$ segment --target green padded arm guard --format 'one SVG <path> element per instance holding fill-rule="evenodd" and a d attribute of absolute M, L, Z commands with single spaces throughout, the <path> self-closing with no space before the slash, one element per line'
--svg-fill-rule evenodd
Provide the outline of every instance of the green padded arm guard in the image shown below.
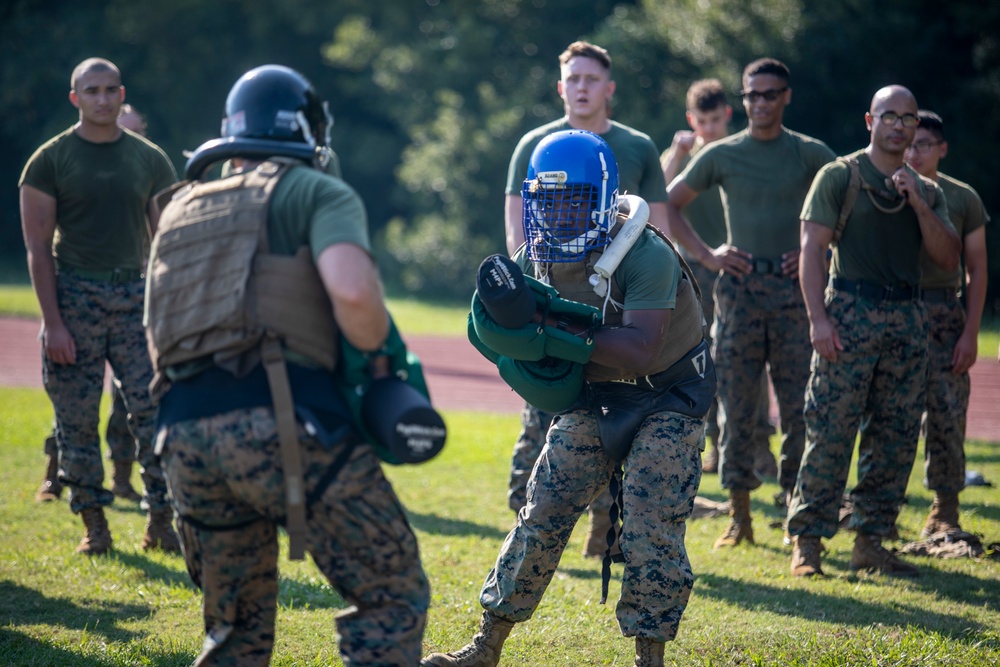
<path fill-rule="evenodd" d="M 490 316 L 477 291 L 473 296 L 470 317 L 471 324 L 479 341 L 487 348 L 496 354 L 522 361 L 539 361 L 547 357 L 583 364 L 588 363 L 593 352 L 594 342 L 591 332 L 601 321 L 600 311 L 592 306 L 559 297 L 556 289 L 526 275 L 525 280 L 536 300 L 536 312 L 541 314 L 543 320 L 551 318 L 586 328 L 589 334 L 583 336 L 574 334 L 554 326 L 531 322 L 519 328 L 507 328 L 500 325 Z"/>
<path fill-rule="evenodd" d="M 569 408 L 579 395 L 584 383 L 584 364 L 554 357 L 543 357 L 537 360 L 518 360 L 500 354 L 489 347 L 478 336 L 474 321 L 474 314 L 470 313 L 467 326 L 468 337 L 473 346 L 491 362 L 497 365 L 500 376 L 512 389 L 528 403 L 542 410 L 550 412 L 560 412 Z"/>
<path fill-rule="evenodd" d="M 382 349 L 375 353 L 362 352 L 353 346 L 344 336 L 340 336 L 340 355 L 335 376 L 338 388 L 346 400 L 357 430 L 374 448 L 381 459 L 389 464 L 416 463 L 432 458 L 444 447 L 445 425 L 430 404 L 429 393 L 419 358 L 408 350 L 390 315 L 389 333 Z M 372 356 L 384 356 L 388 359 L 390 376 L 376 380 L 369 374 Z M 371 393 L 378 393 L 378 400 L 387 404 L 373 407 L 364 400 Z"/>

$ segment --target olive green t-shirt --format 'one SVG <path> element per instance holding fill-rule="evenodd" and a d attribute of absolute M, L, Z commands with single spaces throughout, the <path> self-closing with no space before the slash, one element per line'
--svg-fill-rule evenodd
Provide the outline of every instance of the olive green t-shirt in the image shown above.
<path fill-rule="evenodd" d="M 878 210 L 863 190 L 858 196 L 839 241 L 833 248 L 830 272 L 832 276 L 865 281 L 881 285 L 918 286 L 920 278 L 920 254 L 922 238 L 916 214 L 910 205 L 904 205 L 899 212 L 890 214 Z M 803 205 L 801 218 L 835 230 L 850 177 L 850 167 L 838 160 L 825 166 L 816 177 Z M 862 149 L 846 157 L 858 159 L 861 178 L 874 187 L 884 191 L 886 176 L 877 169 Z M 950 225 L 945 195 L 937 185 L 930 185 L 937 189 L 933 210 L 943 222 Z M 926 198 L 927 181 L 920 180 L 921 195 Z M 888 206 L 894 202 L 882 200 L 879 205 Z"/>
<path fill-rule="evenodd" d="M 721 188 L 717 185 L 713 185 L 708 189 L 703 191 L 683 209 L 683 214 L 699 237 L 711 248 L 716 248 L 726 243 L 727 237 L 725 214 L 721 198 Z M 680 173 L 685 169 L 690 162 L 705 146 L 694 149 L 681 160 Z M 670 160 L 674 149 L 670 148 L 661 155 L 661 164 L 665 164 Z M 678 248 L 682 253 L 684 249 Z"/>
<path fill-rule="evenodd" d="M 607 143 L 615 158 L 619 172 L 619 194 L 630 194 L 639 196 L 649 203 L 666 201 L 666 189 L 656 147 L 650 136 L 612 120 L 610 130 L 600 136 Z M 509 166 L 505 192 L 509 195 L 521 195 L 523 183 L 527 175 L 530 158 L 535 147 L 545 136 L 560 131 L 573 129 L 565 117 L 534 129 L 524 135 L 514 150 Z"/>
<path fill-rule="evenodd" d="M 626 254 L 613 274 L 624 295 L 624 310 L 649 310 L 672 309 L 676 307 L 677 288 L 682 274 L 677 256 L 659 236 L 647 228 L 637 239 L 635 243 Z M 526 275 L 535 276 L 534 263 L 527 259 L 526 246 L 522 246 L 513 257 Z"/>
<path fill-rule="evenodd" d="M 294 167 L 285 174 L 275 188 L 270 204 L 268 223 L 270 249 L 273 254 L 292 255 L 303 245 L 309 245 L 314 261 L 329 246 L 340 243 L 352 243 L 370 252 L 366 210 L 357 192 L 342 180 L 310 167 L 304 165 Z"/>
<path fill-rule="evenodd" d="M 963 243 L 966 236 L 982 227 L 989 221 L 989 217 L 980 198 L 975 190 L 967 184 L 939 172 L 937 182 L 945 194 L 949 218 Z M 963 284 L 963 271 L 961 266 L 950 272 L 946 272 L 931 261 L 925 249 L 921 248 L 921 286 L 927 288 L 960 288 Z"/>
<path fill-rule="evenodd" d="M 56 199 L 56 227 L 53 243 L 53 255 L 62 263 L 84 270 L 103 271 L 117 268 L 130 270 L 143 269 L 144 250 L 148 245 L 146 206 L 152 196 L 176 182 L 176 171 L 165 153 L 153 143 L 133 133 L 123 131 L 116 141 L 104 143 L 93 143 L 82 138 L 70 128 L 40 146 L 26 163 L 18 185 L 28 185 Z"/>
<path fill-rule="evenodd" d="M 728 242 L 758 258 L 779 259 L 783 253 L 799 248 L 799 214 L 802 203 L 816 173 L 835 156 L 824 142 L 783 128 L 777 139 L 765 141 L 755 139 L 745 130 L 710 144 L 695 157 L 682 174 L 683 182 L 695 192 L 705 192 L 714 185 L 720 186 L 727 227 Z"/>

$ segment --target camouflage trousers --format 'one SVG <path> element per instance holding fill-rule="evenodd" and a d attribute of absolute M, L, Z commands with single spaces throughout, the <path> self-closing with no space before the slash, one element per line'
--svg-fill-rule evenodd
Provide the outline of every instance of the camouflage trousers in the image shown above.
<path fill-rule="evenodd" d="M 831 538 L 837 531 L 840 508 L 859 427 L 866 421 L 858 459 L 857 484 L 851 492 L 854 510 L 849 524 L 852 530 L 885 537 L 894 528 L 916 452 L 925 395 L 927 332 L 925 311 L 922 303 L 910 301 L 880 302 L 828 290 L 826 309 L 844 347 L 834 363 L 814 355 L 806 399 L 807 442 L 788 515 L 788 529 L 791 534 Z"/>
<path fill-rule="evenodd" d="M 927 414 L 927 428 L 925 441 L 924 480 L 929 489 L 946 493 L 957 493 L 965 487 L 966 465 L 964 448 L 967 413 L 970 397 L 970 377 L 968 372 L 956 376 L 951 370 L 953 351 L 965 327 L 966 317 L 961 301 L 957 298 L 945 303 L 926 303 L 929 332 L 926 410 Z"/>
<path fill-rule="evenodd" d="M 540 410 L 526 403 L 522 409 L 521 418 L 522 428 L 515 443 L 511 464 L 508 497 L 509 507 L 517 513 L 525 506 L 527 499 L 527 487 L 533 469 L 543 448 L 548 430 L 555 414 Z M 613 500 L 607 487 L 589 505 L 587 510 L 590 515 L 598 514 L 609 515 Z"/>
<path fill-rule="evenodd" d="M 104 470 L 100 452 L 99 419 L 106 363 L 111 366 L 126 409 L 128 427 L 135 436 L 136 455 L 145 489 L 143 506 L 153 510 L 167 509 L 166 484 L 152 445 L 155 414 L 148 388 L 153 374 L 142 323 L 144 291 L 144 281 L 116 284 L 86 279 L 70 272 L 60 272 L 57 277 L 57 297 L 61 316 L 76 344 L 76 363 L 63 365 L 50 362 L 42 349 L 44 385 L 55 410 L 60 481 L 70 488 L 70 508 L 75 514 L 88 507 L 100 507 L 112 504 L 113 494 L 103 486 Z"/>
<path fill-rule="evenodd" d="M 284 522 L 285 495 L 282 462 L 272 409 L 261 407 L 236 410 L 212 417 L 183 421 L 160 429 L 157 438 L 178 519 L 179 534 L 189 575 L 204 593 L 203 609 L 206 638 L 197 666 L 241 666 L 268 665 L 273 648 L 278 587 L 278 525 Z M 346 609 L 336 616 L 343 665 L 387 666 L 418 665 L 429 600 L 429 584 L 421 565 L 416 538 L 371 446 L 357 444 L 328 487 L 322 481 L 348 446 L 342 443 L 326 448 L 299 428 L 307 509 L 306 549 L 334 589 L 344 598 Z"/>
<path fill-rule="evenodd" d="M 700 444 L 703 431 L 703 420 L 663 411 L 649 416 L 643 423 L 624 462 L 623 501 L 624 514 L 620 546 L 625 560 L 621 596 L 615 612 L 623 635 L 666 641 L 674 639 L 694 581 L 684 542 L 687 518 L 691 515 L 701 477 Z M 519 513 L 516 526 L 508 535 L 481 591 L 481 606 L 510 621 L 521 622 L 531 617 L 549 584 L 582 510 L 607 487 L 615 465 L 602 450 L 597 421 L 590 411 L 578 410 L 556 416 L 528 485 L 527 506 Z"/>
<path fill-rule="evenodd" d="M 805 433 L 802 412 L 811 352 L 808 318 L 798 281 L 787 277 L 765 274 L 753 274 L 740 278 L 725 274 L 717 280 L 713 354 L 718 380 L 720 439 L 720 480 L 724 489 L 755 490 L 763 482 L 754 470 L 755 431 L 759 429 L 762 402 L 768 400 L 762 375 L 769 370 L 778 405 L 782 433 L 778 480 L 782 488 L 789 490 L 794 486 L 804 445 Z"/>
<path fill-rule="evenodd" d="M 121 391 L 112 383 L 112 403 L 105 432 L 105 439 L 108 445 L 108 458 L 116 462 L 131 463 L 135 460 L 137 443 L 129 428 L 127 421 L 128 412 Z M 58 456 L 57 437 L 56 433 L 57 427 L 54 423 L 52 433 L 45 440 L 44 451 L 47 456 Z"/>

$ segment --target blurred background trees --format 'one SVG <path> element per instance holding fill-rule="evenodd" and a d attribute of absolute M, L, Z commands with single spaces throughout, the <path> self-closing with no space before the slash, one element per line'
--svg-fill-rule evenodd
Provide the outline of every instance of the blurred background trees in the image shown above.
<path fill-rule="evenodd" d="M 1000 113 L 1000 5 L 975 0 L 808 3 L 803 0 L 660 0 L 578 2 L 567 0 L 406 0 L 315 2 L 246 0 L 130 2 L 118 0 L 9 0 L 0 11 L 0 149 L 7 157 L 0 172 L 0 261 L 8 278 L 25 276 L 15 183 L 26 160 L 39 144 L 76 121 L 67 97 L 71 68 L 85 57 L 100 55 L 121 66 L 128 99 L 148 116 L 150 135 L 183 171 L 183 153 L 218 135 L 226 93 L 238 76 L 251 67 L 270 62 L 288 65 L 307 75 L 334 111 L 333 141 L 346 179 L 365 199 L 382 272 L 392 291 L 419 291 L 422 297 L 466 300 L 472 292 L 474 270 L 485 255 L 503 251 L 503 191 L 510 154 L 524 131 L 563 115 L 556 89 L 558 55 L 572 40 L 587 38 L 610 49 L 618 88 L 613 117 L 648 133 L 662 150 L 684 123 L 684 93 L 692 79 L 718 76 L 733 93 L 734 131 L 746 125 L 736 93 L 744 64 L 765 54 L 785 61 L 792 70 L 793 101 L 785 115 L 788 127 L 824 139 L 839 154 L 867 145 L 863 115 L 875 90 L 891 82 L 909 86 L 923 107 L 934 109 L 944 117 L 951 149 L 941 170 L 975 186 L 992 212 L 1000 211 L 1000 194 L 990 185 L 1000 172 Z M 1000 231 L 995 221 L 988 228 L 992 284 L 986 313 L 1000 316 Z"/>

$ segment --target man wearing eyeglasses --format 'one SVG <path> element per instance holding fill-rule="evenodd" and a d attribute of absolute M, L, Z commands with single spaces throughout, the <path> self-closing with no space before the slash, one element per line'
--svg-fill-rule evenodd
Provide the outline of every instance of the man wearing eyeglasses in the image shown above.
<path fill-rule="evenodd" d="M 802 210 L 801 287 L 809 314 L 811 340 L 815 351 L 806 396 L 805 415 L 807 441 L 788 515 L 788 530 L 795 542 L 791 565 L 793 576 L 821 575 L 822 538 L 831 538 L 838 529 L 841 500 L 846 485 L 856 434 L 863 421 L 867 438 L 861 442 L 850 526 L 856 533 L 849 569 L 874 571 L 895 576 L 917 576 L 920 572 L 881 545 L 894 528 L 915 456 L 927 381 L 927 312 L 920 298 L 921 251 L 945 273 L 957 270 L 961 241 L 949 221 L 945 196 L 936 182 L 922 177 L 904 163 L 904 156 L 918 129 L 917 102 L 908 88 L 890 85 L 875 93 L 865 120 L 871 136 L 869 147 L 852 154 L 862 180 L 861 190 L 837 241 L 834 236 L 853 169 L 841 160 L 823 167 L 813 183 Z M 833 248 L 828 279 L 827 250 Z"/>
<path fill-rule="evenodd" d="M 835 154 L 822 142 L 783 127 L 783 111 L 791 101 L 789 68 L 774 58 L 763 58 L 748 64 L 743 73 L 741 94 L 748 119 L 747 129 L 706 146 L 668 186 L 667 218 L 672 235 L 697 261 L 712 271 L 723 271 L 717 282 L 713 353 L 717 368 L 720 436 L 720 482 L 730 492 L 731 522 L 715 543 L 715 549 L 754 542 L 750 510 L 750 492 L 763 482 L 754 469 L 754 436 L 761 375 L 768 365 L 779 408 L 782 436 L 779 481 L 787 500 L 796 479 L 805 436 L 802 413 L 804 390 L 809 371 L 810 351 L 806 311 L 798 284 L 799 210 L 814 176 Z M 717 185 L 722 189 L 728 241 L 714 249 L 697 234 L 681 211 L 700 194 Z"/>
<path fill-rule="evenodd" d="M 989 217 L 978 194 L 972 187 L 938 171 L 939 162 L 949 152 L 941 117 L 932 111 L 920 110 L 915 136 L 905 155 L 907 163 L 921 175 L 936 182 L 945 193 L 950 221 L 962 241 L 962 253 L 966 272 L 964 277 L 960 267 L 950 272 L 944 271 L 929 261 L 925 252 L 921 257 L 921 281 L 922 297 L 927 310 L 930 333 L 928 340 L 928 372 L 926 405 L 925 474 L 924 482 L 935 494 L 931 512 L 922 531 L 924 538 L 940 533 L 954 534 L 960 531 L 958 493 L 965 487 L 965 460 L 964 447 L 966 420 L 970 391 L 969 369 L 977 359 L 977 341 L 987 288 L 987 259 L 985 227 Z M 958 297 L 966 277 L 965 306 Z"/>

